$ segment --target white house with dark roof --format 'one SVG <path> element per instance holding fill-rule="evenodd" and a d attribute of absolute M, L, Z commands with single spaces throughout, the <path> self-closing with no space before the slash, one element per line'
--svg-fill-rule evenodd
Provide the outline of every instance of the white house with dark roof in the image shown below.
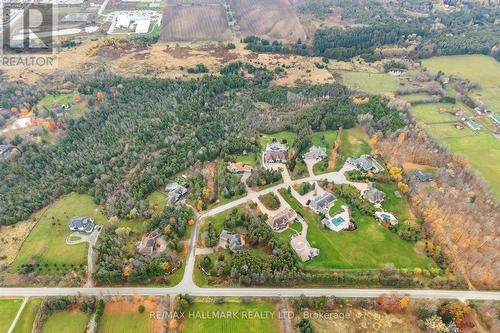
<path fill-rule="evenodd" d="M 94 220 L 90 217 L 73 217 L 68 224 L 69 229 L 74 232 L 82 232 L 91 233 L 94 229 L 95 225 Z"/>
<path fill-rule="evenodd" d="M 170 183 L 165 186 L 165 191 L 168 192 L 168 205 L 172 205 L 179 201 L 187 192 L 187 188 L 178 184 L 179 183 Z"/>

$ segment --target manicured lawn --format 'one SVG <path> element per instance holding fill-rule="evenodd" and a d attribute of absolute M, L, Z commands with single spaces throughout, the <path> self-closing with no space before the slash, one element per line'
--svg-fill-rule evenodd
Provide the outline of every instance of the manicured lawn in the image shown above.
<path fill-rule="evenodd" d="M 276 234 L 279 238 L 288 242 L 291 236 L 298 234 L 296 233 L 302 231 L 302 224 L 299 222 L 295 221 L 292 225 L 292 226 L 285 230 Z"/>
<path fill-rule="evenodd" d="M 23 311 L 17 323 L 13 332 L 16 333 L 28 333 L 32 331 L 34 321 L 40 306 L 42 302 L 42 298 L 30 298 Z"/>
<path fill-rule="evenodd" d="M 63 197 L 51 206 L 47 210 L 30 233 L 20 250 L 10 270 L 16 271 L 21 265 L 26 263 L 33 259 L 42 264 L 57 264 L 60 268 L 64 263 L 67 267 L 73 265 L 78 266 L 86 262 L 87 250 L 87 243 L 72 245 L 67 245 L 65 240 L 71 232 L 68 228 L 67 224 L 72 217 L 79 216 L 86 216 L 93 217 L 96 224 L 107 224 L 108 220 L 99 207 L 95 204 L 90 196 L 73 193 Z M 56 270 L 52 269 L 48 274 L 57 274 Z"/>
<path fill-rule="evenodd" d="M 163 210 L 166 204 L 168 199 L 168 195 L 165 191 L 161 190 L 156 190 L 158 191 L 153 192 L 148 196 L 146 200 L 149 202 L 150 206 L 152 206 L 158 209 Z"/>
<path fill-rule="evenodd" d="M 403 198 L 399 198 L 394 194 L 397 189 L 396 185 L 392 183 L 378 183 L 377 188 L 385 193 L 386 193 L 386 198 L 382 204 L 382 208 L 387 211 L 393 213 L 399 221 L 399 225 L 404 222 L 413 217 L 411 212 L 409 203 Z"/>
<path fill-rule="evenodd" d="M 301 213 L 309 224 L 307 238 L 311 245 L 320 249 L 320 255 L 305 264 L 305 268 L 314 270 L 333 269 L 360 269 L 381 268 L 388 263 L 392 263 L 398 268 L 429 268 L 434 266 L 432 260 L 415 251 L 412 243 L 404 241 L 395 234 L 383 227 L 372 218 L 367 216 L 363 216 L 357 212 L 351 212 L 358 229 L 352 232 L 334 232 L 323 228 L 320 222 L 320 217 L 312 211 L 307 208 L 302 207 L 300 203 L 285 191 L 279 191 L 295 211 Z"/>
<path fill-rule="evenodd" d="M 356 158 L 364 154 L 368 154 L 371 152 L 371 148 L 368 142 L 369 139 L 366 133 L 359 127 L 355 127 L 347 130 L 343 130 L 341 134 L 341 141 L 335 166 L 335 170 L 339 170 L 343 166 L 345 162 L 348 157 Z"/>
<path fill-rule="evenodd" d="M 2 298 L 0 301 L 0 333 L 4 333 L 7 332 L 15 317 L 22 303 L 22 299 L 6 299 Z"/>
<path fill-rule="evenodd" d="M 455 75 L 462 78 L 470 80 L 472 82 L 479 82 L 480 88 L 474 91 L 471 96 L 477 100 L 481 100 L 488 106 L 498 112 L 500 111 L 500 86 L 499 82 L 500 72 L 500 63 L 491 57 L 483 55 L 460 55 L 458 56 L 449 56 L 435 57 L 423 60 L 422 65 L 434 72 L 442 71 L 447 75 Z"/>
<path fill-rule="evenodd" d="M 451 122 L 448 124 L 431 124 L 429 127 L 431 134 L 435 139 L 449 146 L 451 152 L 462 155 L 486 180 L 490 185 L 491 189 L 497 198 L 500 198 L 500 177 L 497 176 L 500 174 L 500 141 L 484 129 L 482 129 L 478 132 L 474 132 L 468 128 L 460 130 L 456 129 Z M 445 121 L 456 118 L 447 114 L 439 113 L 439 110 L 450 105 L 438 103 L 439 104 L 429 104 L 416 106 L 412 108 L 412 113 L 416 116 L 418 121 L 426 123 Z"/>
<path fill-rule="evenodd" d="M 291 132 L 287 131 L 281 131 L 283 132 L 279 132 L 271 134 L 263 134 L 261 138 L 260 139 L 260 143 L 262 148 L 265 149 L 266 145 L 274 139 L 275 139 L 279 142 L 280 142 L 284 139 L 286 139 L 289 147 L 293 146 L 293 145 L 295 138 L 295 134 Z"/>
<path fill-rule="evenodd" d="M 214 312 L 225 313 L 236 312 L 235 318 L 223 319 L 225 320 L 217 319 L 187 318 L 183 324 L 183 332 L 225 333 L 232 333 L 241 332 L 250 333 L 279 332 L 279 324 L 276 314 L 273 319 L 271 316 L 265 317 L 264 314 L 274 313 L 276 307 L 272 304 L 261 302 L 255 302 L 248 304 L 243 304 L 239 302 L 227 302 L 223 304 L 218 304 L 206 302 L 195 302 L 190 307 L 188 311 L 192 313 L 198 313 L 206 316 Z M 254 316 L 258 314 L 262 314 L 260 318 Z M 253 314 L 254 318 L 248 318 Z"/>
<path fill-rule="evenodd" d="M 380 94 L 394 91 L 398 89 L 400 80 L 396 77 L 394 77 L 388 74 L 376 74 L 363 72 L 339 71 L 338 72 L 342 77 L 343 81 L 342 83 L 346 85 L 352 89 L 361 91 L 366 92 L 372 94 Z"/>
<path fill-rule="evenodd" d="M 106 304 L 104 312 L 100 322 L 98 332 L 101 333 L 148 333 L 155 332 L 153 325 L 155 320 L 150 319 L 148 310 L 142 313 L 138 313 L 138 307 L 141 303 L 131 303 L 121 302 L 116 304 Z"/>
<path fill-rule="evenodd" d="M 56 312 L 49 316 L 42 328 L 42 333 L 81 333 L 85 332 L 87 323 L 89 319 L 89 315 L 78 310 L 72 311 L 60 311 Z"/>
<path fill-rule="evenodd" d="M 236 162 L 239 162 L 247 164 L 253 166 L 258 163 L 258 154 L 252 152 L 245 155 L 237 155 L 235 159 Z"/>

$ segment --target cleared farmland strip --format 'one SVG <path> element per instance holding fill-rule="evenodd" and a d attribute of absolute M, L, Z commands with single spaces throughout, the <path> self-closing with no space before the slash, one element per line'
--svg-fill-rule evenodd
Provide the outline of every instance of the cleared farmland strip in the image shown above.
<path fill-rule="evenodd" d="M 211 4 L 209 5 L 177 6 L 167 6 L 164 10 L 160 35 L 161 40 L 166 42 L 177 41 L 195 41 L 214 40 L 221 41 L 231 39 L 231 32 L 227 21 L 227 17 L 225 9 L 222 5 Z"/>
<path fill-rule="evenodd" d="M 237 22 L 240 28 L 241 35 L 245 37 L 252 35 L 270 39 L 283 39 L 294 42 L 300 38 L 304 40 L 306 36 L 303 28 L 296 14 L 295 10 L 287 0 L 232 0 L 231 5 Z"/>

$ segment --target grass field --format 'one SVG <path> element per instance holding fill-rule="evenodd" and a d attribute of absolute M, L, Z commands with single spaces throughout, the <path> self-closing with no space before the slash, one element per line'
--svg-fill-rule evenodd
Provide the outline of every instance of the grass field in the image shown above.
<path fill-rule="evenodd" d="M 284 139 L 286 139 L 288 143 L 288 147 L 292 147 L 295 140 L 295 134 L 291 132 L 287 131 L 281 131 L 283 132 L 279 132 L 271 134 L 263 134 L 261 138 L 260 137 L 260 142 L 262 149 L 265 149 L 266 145 L 272 141 L 274 139 L 275 139 L 279 142 L 280 142 Z"/>
<path fill-rule="evenodd" d="M 30 298 L 28 302 L 23 310 L 19 319 L 14 329 L 13 333 L 28 333 L 32 331 L 34 321 L 37 313 L 42 302 L 42 298 Z"/>
<path fill-rule="evenodd" d="M 388 263 L 393 263 L 396 268 L 412 268 L 416 267 L 425 268 L 434 267 L 434 263 L 424 255 L 416 252 L 412 243 L 402 240 L 395 234 L 383 227 L 372 218 L 367 216 L 363 216 L 357 212 L 351 212 L 358 228 L 352 232 L 334 232 L 323 228 L 320 224 L 320 217 L 312 211 L 304 207 L 292 196 L 285 191 L 279 191 L 295 211 L 301 213 L 309 225 L 307 238 L 312 247 L 320 248 L 320 255 L 305 264 L 305 269 L 360 269 L 381 268 Z"/>
<path fill-rule="evenodd" d="M 235 159 L 236 162 L 239 162 L 247 164 L 253 166 L 258 163 L 258 154 L 253 152 L 251 152 L 246 155 L 237 155 Z"/>
<path fill-rule="evenodd" d="M 339 170 L 344 164 L 347 158 L 350 157 L 356 158 L 364 154 L 368 154 L 371 152 L 371 148 L 368 142 L 369 139 L 366 133 L 359 127 L 356 127 L 351 129 L 343 130 L 341 134 L 341 141 L 340 146 L 338 149 L 338 154 L 337 159 L 335 165 L 335 170 Z"/>
<path fill-rule="evenodd" d="M 422 60 L 422 65 L 434 72 L 442 71 L 447 75 L 455 75 L 464 79 L 468 79 L 472 82 L 479 82 L 480 88 L 473 92 L 471 96 L 478 100 L 483 101 L 487 106 L 500 113 L 500 63 L 491 57 L 483 55 L 461 55 L 459 56 L 449 56 L 435 57 L 428 59 Z"/>
<path fill-rule="evenodd" d="M 67 224 L 72 217 L 79 216 L 89 216 L 94 218 L 96 224 L 107 224 L 107 219 L 99 207 L 95 204 L 90 196 L 73 193 L 63 197 L 47 209 L 25 241 L 11 267 L 11 271 L 16 271 L 21 265 L 26 263 L 33 259 L 39 263 L 52 265 L 56 264 L 59 266 L 66 265 L 66 267 L 73 265 L 78 266 L 86 262 L 87 250 L 87 244 L 67 245 L 65 241 L 66 237 L 71 233 L 68 228 Z M 45 272 L 49 273 L 57 274 L 57 271 Z"/>
<path fill-rule="evenodd" d="M 227 313 L 232 312 L 237 312 L 233 318 L 221 320 L 215 319 L 187 318 L 184 322 L 182 332 L 223 333 L 232 333 L 239 332 L 252 333 L 279 332 L 279 324 L 276 314 L 273 318 L 269 317 L 265 319 L 264 314 L 274 313 L 275 309 L 274 305 L 267 303 L 257 301 L 249 304 L 244 304 L 237 302 L 227 302 L 223 304 L 218 304 L 207 302 L 196 302 L 191 305 L 189 309 L 190 313 L 198 313 L 206 316 L 214 311 Z M 260 318 L 249 318 L 250 315 L 254 315 L 263 314 Z"/>
<path fill-rule="evenodd" d="M 426 124 L 438 122 L 448 122 L 446 121 L 455 122 L 458 120 L 456 116 L 446 112 L 441 112 L 441 110 L 449 110 L 453 108 L 454 104 L 436 103 L 430 104 L 424 104 L 416 105 L 411 108 L 412 112 L 418 120 L 418 121 L 426 123 Z M 453 124 L 448 125 L 453 127 Z"/>
<path fill-rule="evenodd" d="M 449 146 L 451 152 L 461 155 L 466 158 L 471 165 L 485 178 L 496 197 L 500 198 L 500 167 L 500 141 L 483 129 L 476 133 L 468 128 L 460 130 L 456 129 L 452 123 L 444 124 L 431 124 L 435 122 L 447 121 L 455 118 L 451 115 L 440 113 L 439 109 L 451 106 L 447 104 L 436 103 L 416 106 L 412 108 L 412 112 L 416 117 L 419 122 L 428 124 L 432 136 L 439 141 Z"/>
<path fill-rule="evenodd" d="M 362 72 L 338 71 L 344 81 L 342 83 L 346 85 L 352 89 L 361 91 L 372 94 L 381 94 L 385 93 L 392 92 L 398 89 L 400 80 L 396 77 L 394 77 L 388 74 L 377 74 Z"/>
<path fill-rule="evenodd" d="M 287 241 L 291 238 L 290 237 L 297 234 L 297 232 L 301 232 L 302 230 L 302 225 L 300 222 L 296 221 L 292 224 L 292 226 L 285 230 L 276 234 L 279 238 L 284 240 Z"/>
<path fill-rule="evenodd" d="M 60 311 L 56 312 L 49 316 L 49 317 L 43 326 L 41 332 L 44 333 L 81 333 L 85 332 L 87 321 L 88 323 L 89 315 L 78 310 L 72 311 Z"/>
<path fill-rule="evenodd" d="M 399 96 L 400 99 L 405 100 L 411 102 L 429 99 L 431 96 L 429 94 L 421 93 L 414 93 L 416 94 L 411 94 L 403 95 Z"/>
<path fill-rule="evenodd" d="M 66 112 L 73 117 L 78 117 L 83 116 L 87 108 L 85 103 L 75 101 L 74 95 L 70 94 L 60 94 L 54 95 L 48 94 L 39 102 L 38 107 L 41 108 L 45 108 L 51 111 L 54 104 L 72 104 L 72 108 Z"/>
<path fill-rule="evenodd" d="M 244 206 L 242 205 L 241 205 L 234 208 L 226 210 L 220 213 L 213 216 L 207 218 L 200 228 L 200 233 L 202 233 L 208 230 L 208 223 L 212 223 L 214 227 L 217 234 L 218 234 L 222 231 L 225 219 L 232 211 L 234 209 L 242 210 Z"/>
<path fill-rule="evenodd" d="M 149 311 L 154 311 L 156 306 L 154 302 L 147 300 L 143 302 L 139 301 L 129 302 L 122 301 L 108 302 L 105 307 L 104 313 L 100 322 L 98 332 L 101 333 L 143 333 L 160 332 L 154 329 L 155 320 L 151 320 L 149 316 Z M 146 311 L 139 313 L 138 308 L 141 305 L 145 306 Z"/>
<path fill-rule="evenodd" d="M 0 333 L 4 333 L 7 332 L 15 317 L 22 303 L 22 299 L 5 299 L 1 298 L 0 301 Z"/>

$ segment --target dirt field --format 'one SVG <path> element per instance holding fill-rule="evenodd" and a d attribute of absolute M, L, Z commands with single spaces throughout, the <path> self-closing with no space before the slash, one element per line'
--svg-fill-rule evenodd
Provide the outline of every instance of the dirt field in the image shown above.
<path fill-rule="evenodd" d="M 145 333 L 162 332 L 163 328 L 163 321 L 159 320 L 151 320 L 148 314 L 152 311 L 159 311 L 159 306 L 157 300 L 153 298 L 134 297 L 125 299 L 126 298 L 115 298 L 106 302 L 104 313 L 101 320 L 99 331 L 101 333 L 124 332 Z M 138 313 L 138 307 L 142 304 L 145 308 L 144 313 Z"/>
<path fill-rule="evenodd" d="M 265 65 L 271 72 L 276 67 L 286 65 L 285 73 L 276 77 L 273 84 L 292 86 L 302 83 L 318 84 L 335 82 L 332 72 L 336 70 L 355 71 L 374 71 L 374 69 L 363 63 L 357 62 L 348 62 L 330 61 L 327 69 L 319 69 L 314 65 L 321 62 L 321 58 L 291 55 L 269 54 L 258 54 L 244 49 L 244 45 L 235 40 L 236 49 L 230 50 L 226 49 L 222 43 L 159 43 L 147 48 L 136 48 L 124 46 L 111 46 L 102 39 L 64 50 L 58 54 L 58 67 L 54 69 L 46 68 L 36 70 L 15 68 L 5 70 L 5 76 L 11 80 L 20 80 L 30 83 L 35 83 L 42 78 L 54 73 L 59 75 L 72 71 L 92 72 L 97 68 L 104 65 L 111 71 L 124 76 L 132 76 L 188 79 L 201 76 L 194 74 L 188 74 L 187 69 L 201 63 L 207 66 L 211 74 L 218 74 L 221 68 L 234 61 L 239 60 L 246 63 L 251 63 L 259 67 Z"/>
<path fill-rule="evenodd" d="M 403 314 L 396 315 L 374 310 L 368 310 L 353 308 L 339 309 L 333 312 L 339 315 L 343 315 L 344 319 L 335 318 L 329 319 L 311 319 L 315 332 L 321 333 L 334 332 L 357 333 L 366 332 L 374 333 L 378 332 L 391 333 L 398 333 L 403 332 L 407 333 L 420 332 L 416 320 L 411 315 Z"/>
<path fill-rule="evenodd" d="M 208 40 L 217 41 L 231 40 L 232 36 L 227 20 L 225 8 L 222 5 L 216 4 L 186 6 L 182 5 L 174 6 L 169 5 L 164 9 L 160 34 L 160 40 L 167 42 L 178 41 L 204 41 Z"/>
<path fill-rule="evenodd" d="M 9 226 L 0 226 L 0 265 L 6 264 L 9 265 L 13 261 L 26 237 L 28 236 L 30 231 L 34 224 L 34 221 L 25 221 Z M 6 259 L 2 259 L 4 255 Z"/>
<path fill-rule="evenodd" d="M 295 42 L 300 38 L 305 41 L 306 36 L 305 32 L 298 18 L 294 7 L 286 0 L 231 0 L 232 10 L 237 22 L 240 32 L 243 37 L 254 35 L 273 40 L 286 40 L 290 42 Z"/>

